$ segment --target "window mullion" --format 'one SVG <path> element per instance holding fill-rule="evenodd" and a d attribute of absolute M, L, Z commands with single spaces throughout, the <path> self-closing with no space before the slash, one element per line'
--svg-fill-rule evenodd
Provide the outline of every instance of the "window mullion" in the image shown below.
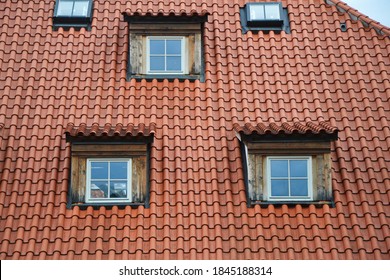
<path fill-rule="evenodd" d="M 74 11 L 75 1 L 72 1 L 72 5 L 71 16 L 75 15 L 74 14 Z"/>
<path fill-rule="evenodd" d="M 131 202 L 133 201 L 132 194 L 133 190 L 132 181 L 132 159 L 129 159 L 127 163 L 127 168 L 128 172 L 127 179 L 127 197 Z"/>
<path fill-rule="evenodd" d="M 287 162 L 288 160 L 288 172 L 287 177 L 288 175 L 288 179 L 287 182 L 288 180 L 288 185 L 289 197 L 291 197 L 291 183 L 290 168 L 291 160 L 288 159 Z"/>
<path fill-rule="evenodd" d="M 110 182 L 111 178 L 110 172 L 111 166 L 110 168 L 111 164 L 111 161 L 108 161 L 108 179 L 107 177 L 108 183 L 108 197 L 106 198 L 111 198 L 111 180 Z"/>
<path fill-rule="evenodd" d="M 165 39 L 164 42 L 164 70 L 167 71 L 167 62 L 168 64 L 167 57 L 167 39 Z"/>

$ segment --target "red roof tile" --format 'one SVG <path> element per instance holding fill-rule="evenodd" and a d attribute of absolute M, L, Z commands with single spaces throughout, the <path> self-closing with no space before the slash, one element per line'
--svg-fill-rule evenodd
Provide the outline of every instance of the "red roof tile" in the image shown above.
<path fill-rule="evenodd" d="M 338 129 L 324 122 L 320 122 L 319 124 L 315 124 L 311 122 L 306 123 L 302 123 L 296 122 L 292 124 L 285 122 L 279 125 L 275 123 L 271 123 L 267 125 L 263 123 L 259 123 L 254 126 L 250 123 L 246 123 L 243 127 L 237 124 L 233 125 L 237 133 L 242 133 L 245 135 L 265 135 L 270 134 L 274 135 L 283 134 L 312 134 L 317 135 L 322 134 L 333 135 L 337 135 Z"/>
<path fill-rule="evenodd" d="M 1 5 L 2 23 L 0 36 L 0 259 L 390 259 L 390 163 L 390 78 L 390 31 L 338 0 L 282 1 L 288 11 L 291 33 L 241 32 L 240 11 L 247 1 L 160 1 L 95 1 L 91 30 L 53 30 L 52 18 L 55 1 L 7 1 Z M 236 136 L 237 131 L 246 135 L 289 134 L 339 135 L 331 149 L 334 208 L 330 205 L 247 207 L 241 152 Z M 153 136 L 150 155 L 150 207 L 67 208 L 71 162 L 70 147 L 65 137 Z M 204 81 L 135 80 L 127 78 L 129 48 L 128 25 L 122 14 L 130 16 L 208 16 L 203 29 Z M 341 31 L 340 22 L 348 24 L 346 32 Z"/>
<path fill-rule="evenodd" d="M 126 125 L 120 124 L 114 125 L 110 124 L 106 124 L 103 128 L 97 124 L 90 126 L 83 124 L 79 126 L 76 126 L 72 123 L 67 125 L 65 133 L 68 137 L 89 137 L 93 136 L 98 137 L 105 136 L 109 137 L 116 136 L 122 137 L 129 136 L 143 136 L 147 137 L 153 135 L 155 131 L 155 124 L 152 123 L 150 126 L 145 126 L 145 124 L 141 124 L 135 127 L 133 124 Z"/>

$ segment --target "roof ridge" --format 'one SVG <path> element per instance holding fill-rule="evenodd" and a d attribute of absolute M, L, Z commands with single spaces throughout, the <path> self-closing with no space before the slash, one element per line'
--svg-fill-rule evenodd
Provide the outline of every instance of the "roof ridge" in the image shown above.
<path fill-rule="evenodd" d="M 340 0 L 324 0 L 325 4 L 332 5 L 336 6 L 337 10 L 342 13 L 347 13 L 352 20 L 355 21 L 361 21 L 364 26 L 373 28 L 378 34 L 382 35 L 386 35 L 390 36 L 390 27 L 388 27 L 379 22 L 374 20 L 366 15 L 350 6 L 346 3 Z"/>

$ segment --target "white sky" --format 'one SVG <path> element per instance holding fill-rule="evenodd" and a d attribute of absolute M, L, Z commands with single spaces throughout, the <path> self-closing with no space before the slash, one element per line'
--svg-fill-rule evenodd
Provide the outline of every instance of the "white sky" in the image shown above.
<path fill-rule="evenodd" d="M 374 20 L 379 22 L 384 25 L 388 27 L 390 27 L 390 0 L 341 0 L 346 3 L 350 6 Z"/>

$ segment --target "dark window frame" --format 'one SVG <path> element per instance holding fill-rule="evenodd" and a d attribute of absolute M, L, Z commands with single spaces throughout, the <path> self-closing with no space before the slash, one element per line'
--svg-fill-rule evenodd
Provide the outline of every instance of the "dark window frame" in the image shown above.
<path fill-rule="evenodd" d="M 54 30 L 58 30 L 60 28 L 64 28 L 62 29 L 68 30 L 71 28 L 76 28 L 74 29 L 78 30 L 82 28 L 87 28 L 85 29 L 89 30 L 91 26 L 93 13 L 93 0 L 83 0 L 89 2 L 88 4 L 89 6 L 88 11 L 86 16 L 61 15 L 58 15 L 58 9 L 61 1 L 62 2 L 78 2 L 78 0 L 72 0 L 74 1 L 66 0 L 56 0 L 54 9 L 53 20 L 53 26 Z"/>

